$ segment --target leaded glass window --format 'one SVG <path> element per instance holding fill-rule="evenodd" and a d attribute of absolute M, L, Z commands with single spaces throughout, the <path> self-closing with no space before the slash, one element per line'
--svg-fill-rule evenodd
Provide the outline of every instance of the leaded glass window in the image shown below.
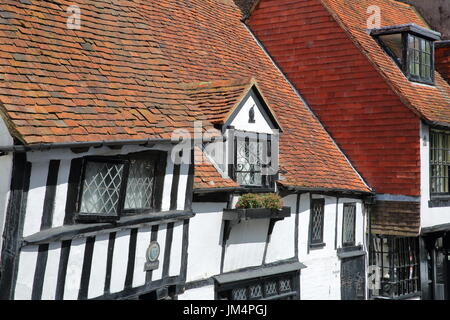
<path fill-rule="evenodd" d="M 96 162 L 91 161 L 86 163 L 85 179 L 83 185 L 83 192 L 81 202 L 81 212 L 93 213 L 111 215 L 116 214 L 120 196 L 120 189 L 122 182 L 122 175 L 124 167 L 124 164 L 120 163 Z"/>
<path fill-rule="evenodd" d="M 409 80 L 429 84 L 434 84 L 434 51 L 433 42 L 429 36 L 420 36 L 416 33 L 412 33 L 408 31 L 377 35 L 377 39 L 381 46 L 389 56 L 393 59 Z"/>
<path fill-rule="evenodd" d="M 81 184 L 81 191 L 79 209 L 79 215 L 82 219 L 90 216 L 109 217 L 118 217 L 122 214 L 129 213 L 136 213 L 154 208 L 154 191 L 156 162 L 156 158 L 151 156 L 147 157 L 134 155 L 136 156 L 118 157 L 114 159 L 104 157 L 90 158 L 86 158 L 84 162 L 84 172 Z"/>
<path fill-rule="evenodd" d="M 154 176 L 154 171 L 155 169 L 153 161 L 143 160 L 131 160 L 127 184 L 125 204 L 125 209 L 147 209 L 152 207 L 152 200 Z"/>
<path fill-rule="evenodd" d="M 323 244 L 323 238 L 324 216 L 324 199 L 312 199 L 311 205 L 310 228 L 310 245 L 319 244 Z"/>
<path fill-rule="evenodd" d="M 299 298 L 299 288 L 296 284 L 299 280 L 297 271 L 293 273 L 281 274 L 279 275 L 252 280 L 246 280 L 241 283 L 228 284 L 225 288 L 219 288 L 219 298 L 229 300 L 282 300 L 286 299 L 291 300 Z"/>
<path fill-rule="evenodd" d="M 343 246 L 353 246 L 355 243 L 355 234 L 356 212 L 356 205 L 353 203 L 346 203 L 345 205 L 344 203 L 343 216 L 343 225 L 342 242 Z"/>
<path fill-rule="evenodd" d="M 276 176 L 278 168 L 271 168 L 278 162 L 274 162 L 272 157 L 278 157 L 278 152 L 273 153 L 272 146 L 279 146 L 271 140 L 277 138 L 272 135 L 246 132 L 241 132 L 235 131 L 234 136 L 233 143 L 234 161 L 231 166 L 230 173 L 238 184 L 245 187 L 273 187 L 274 177 Z"/>
<path fill-rule="evenodd" d="M 432 74 L 433 70 L 432 59 L 432 45 L 431 41 L 426 40 L 422 38 L 409 34 L 408 35 L 408 50 L 409 72 L 411 77 L 415 78 L 419 80 L 425 80 L 432 81 Z"/>
<path fill-rule="evenodd" d="M 449 194 L 449 174 L 450 158 L 449 154 L 450 150 L 450 132 L 434 130 L 430 130 L 430 184 L 431 194 L 437 195 L 442 194 L 444 195 Z"/>

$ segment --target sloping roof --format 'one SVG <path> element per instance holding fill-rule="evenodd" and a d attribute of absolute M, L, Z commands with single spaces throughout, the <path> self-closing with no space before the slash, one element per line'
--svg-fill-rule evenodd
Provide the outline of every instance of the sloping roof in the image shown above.
<path fill-rule="evenodd" d="M 200 120 L 208 120 L 212 123 L 222 124 L 232 109 L 241 101 L 243 97 L 248 91 L 252 85 L 251 79 L 242 79 L 240 80 L 226 80 L 203 82 L 198 82 L 186 83 L 182 85 L 191 100 L 191 102 L 197 109 L 196 117 Z"/>
<path fill-rule="evenodd" d="M 85 0 L 75 1 L 81 10 L 81 30 L 67 29 L 67 2 L 62 0 L 3 0 L 0 4 L 0 83 L 0 112 L 14 134 L 25 143 L 142 139 L 157 137 L 168 138 L 173 129 L 182 127 L 191 128 L 195 117 L 190 98 L 180 86 L 180 82 L 207 82 L 219 79 L 236 80 L 244 78 L 255 78 L 283 128 L 280 146 L 280 165 L 284 171 L 282 184 L 302 187 L 367 191 L 368 188 L 325 130 L 260 47 L 241 20 L 241 13 L 235 4 L 228 0 L 188 0 L 184 1 L 162 0 L 158 1 L 138 0 L 131 1 Z"/>
<path fill-rule="evenodd" d="M 229 177 L 224 177 L 220 174 L 216 168 L 208 158 L 197 146 L 195 149 L 195 159 L 196 161 L 194 183 L 194 189 L 209 189 L 232 188 L 236 188 L 240 186 Z"/>
<path fill-rule="evenodd" d="M 395 63 L 368 32 L 367 27 L 367 20 L 369 16 L 367 9 L 371 6 L 378 6 L 381 10 L 381 27 L 413 23 L 419 26 L 430 29 L 426 22 L 412 6 L 392 0 L 321 0 L 324 5 L 347 32 L 351 38 L 385 79 L 406 105 L 422 118 L 433 123 L 450 125 L 450 86 L 441 76 L 438 72 L 435 72 L 435 86 L 422 85 L 409 81 Z"/>
<path fill-rule="evenodd" d="M 169 69 L 169 63 L 160 49 L 160 42 L 152 31 L 147 19 L 140 15 L 137 3 L 121 1 L 119 5 L 104 1 L 76 1 L 81 10 L 81 30 L 68 30 L 66 23 L 68 17 L 66 1 L 26 1 L 2 0 L 0 7 L 0 113 L 15 136 L 27 144 L 38 143 L 159 138 L 169 138 L 174 128 L 191 127 L 191 117 L 186 102 L 187 98 L 176 84 L 176 77 Z"/>
<path fill-rule="evenodd" d="M 158 2 L 139 0 L 142 7 L 142 14 L 148 17 L 153 29 L 159 33 L 156 37 L 165 44 L 163 49 L 171 63 L 171 67 L 182 82 L 190 82 L 214 81 L 218 79 L 239 80 L 243 78 L 255 78 L 265 98 L 273 110 L 283 129 L 280 144 L 280 166 L 284 173 L 281 182 L 285 185 L 300 186 L 310 188 L 320 188 L 368 191 L 368 188 L 310 110 L 302 101 L 284 77 L 257 43 L 251 33 L 241 21 L 242 14 L 237 6 L 230 1 L 212 0 L 189 0 L 188 2 L 163 0 Z"/>

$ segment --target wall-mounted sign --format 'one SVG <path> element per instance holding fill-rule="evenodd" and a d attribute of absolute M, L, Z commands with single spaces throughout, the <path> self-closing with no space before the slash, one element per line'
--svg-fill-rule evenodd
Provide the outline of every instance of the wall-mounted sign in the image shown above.
<path fill-rule="evenodd" d="M 159 260 L 158 260 L 160 253 L 160 247 L 158 243 L 159 242 L 154 241 L 153 242 L 152 241 L 147 249 L 146 254 L 147 263 L 146 261 L 144 268 L 144 271 L 149 271 L 157 269 L 159 266 Z"/>

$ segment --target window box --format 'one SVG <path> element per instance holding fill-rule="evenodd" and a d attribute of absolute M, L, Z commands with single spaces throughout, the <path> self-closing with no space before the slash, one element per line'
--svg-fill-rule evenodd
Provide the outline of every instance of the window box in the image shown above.
<path fill-rule="evenodd" d="M 265 219 L 269 218 L 270 220 L 268 233 L 271 235 L 276 222 L 282 220 L 287 217 L 291 215 L 291 207 L 284 207 L 280 210 L 265 208 L 258 208 L 236 209 L 223 209 L 223 219 L 226 223 L 224 229 L 224 243 L 228 240 L 231 230 L 233 226 L 239 224 L 242 220 L 261 219 Z"/>
<path fill-rule="evenodd" d="M 226 220 L 239 220 L 262 219 L 268 218 L 273 219 L 283 219 L 291 215 L 291 207 L 284 207 L 279 210 L 274 209 L 262 208 L 233 209 L 224 209 L 223 214 L 224 212 L 223 219 Z"/>

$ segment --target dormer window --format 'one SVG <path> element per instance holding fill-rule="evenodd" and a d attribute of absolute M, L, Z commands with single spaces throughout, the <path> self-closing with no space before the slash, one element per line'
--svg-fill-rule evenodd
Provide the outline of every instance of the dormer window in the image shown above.
<path fill-rule="evenodd" d="M 375 37 L 384 50 L 396 63 L 410 81 L 433 85 L 434 83 L 434 41 L 440 39 L 440 34 L 436 32 L 420 27 L 414 24 L 408 24 L 371 30 L 371 35 Z"/>

